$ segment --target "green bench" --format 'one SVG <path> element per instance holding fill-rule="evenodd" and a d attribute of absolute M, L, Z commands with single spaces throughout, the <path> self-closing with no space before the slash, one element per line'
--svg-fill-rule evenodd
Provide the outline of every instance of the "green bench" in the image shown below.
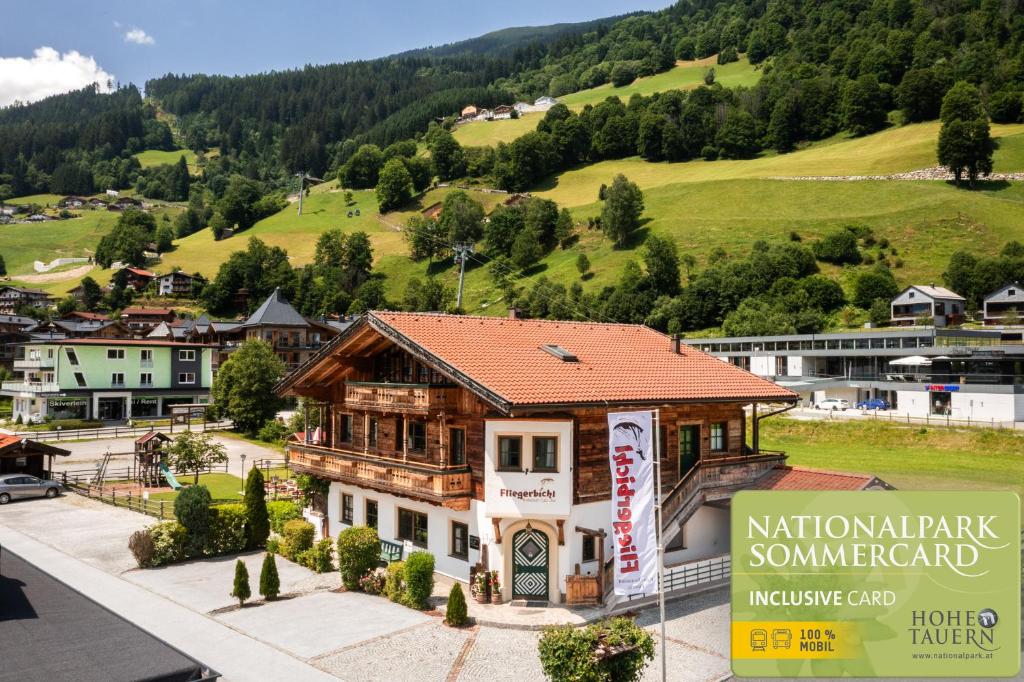
<path fill-rule="evenodd" d="M 404 549 L 402 544 L 381 539 L 380 544 L 381 549 L 380 558 L 383 563 L 389 563 L 402 560 L 403 550 Z"/>

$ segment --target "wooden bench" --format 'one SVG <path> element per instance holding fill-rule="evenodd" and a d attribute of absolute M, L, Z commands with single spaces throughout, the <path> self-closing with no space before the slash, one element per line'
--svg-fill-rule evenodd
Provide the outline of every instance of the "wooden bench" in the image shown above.
<path fill-rule="evenodd" d="M 381 561 L 386 564 L 395 561 L 401 561 L 404 549 L 402 544 L 381 539 L 380 544 L 381 549 L 380 556 Z"/>

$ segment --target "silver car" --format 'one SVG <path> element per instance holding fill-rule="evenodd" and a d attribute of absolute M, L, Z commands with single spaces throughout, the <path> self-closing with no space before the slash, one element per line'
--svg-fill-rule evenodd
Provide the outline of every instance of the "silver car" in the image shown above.
<path fill-rule="evenodd" d="M 42 497 L 53 498 L 60 494 L 61 490 L 59 483 L 55 481 L 45 480 L 26 474 L 7 474 L 0 476 L 0 505 L 6 504 L 13 499 L 32 497 Z"/>

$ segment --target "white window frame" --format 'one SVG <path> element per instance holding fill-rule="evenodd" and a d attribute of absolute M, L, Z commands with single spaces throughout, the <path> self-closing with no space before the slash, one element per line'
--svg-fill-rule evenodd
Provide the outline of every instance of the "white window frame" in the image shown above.
<path fill-rule="evenodd" d="M 107 348 L 107 360 L 123 360 L 125 356 L 124 353 L 124 349 L 120 348 Z"/>
<path fill-rule="evenodd" d="M 196 384 L 196 374 L 193 372 L 180 372 L 178 375 L 178 384 Z"/>
<path fill-rule="evenodd" d="M 125 376 L 123 372 L 112 372 L 111 375 L 111 386 L 125 386 Z M 120 376 L 120 380 L 116 379 Z"/>
<path fill-rule="evenodd" d="M 140 374 L 139 384 L 144 386 L 153 384 L 152 376 L 152 372 L 144 372 Z"/>
<path fill-rule="evenodd" d="M 196 351 L 193 349 L 189 349 L 187 350 L 183 349 L 179 351 L 179 355 L 178 357 L 179 361 L 183 361 L 191 362 L 195 361 L 196 357 Z"/>

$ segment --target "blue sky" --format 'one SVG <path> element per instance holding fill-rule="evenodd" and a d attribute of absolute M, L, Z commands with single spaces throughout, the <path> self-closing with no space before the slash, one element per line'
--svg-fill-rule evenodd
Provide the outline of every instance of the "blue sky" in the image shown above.
<path fill-rule="evenodd" d="M 445 2 L 415 2 L 411 0 L 336 0 L 332 2 L 291 2 L 204 0 L 81 0 L 0 0 L 5 22 L 0 43 L 0 94 L 0 106 L 16 99 L 31 99 L 84 82 L 115 76 L 117 82 L 143 84 L 146 79 L 166 73 L 248 73 L 376 57 L 409 49 L 457 41 L 504 27 L 579 21 L 632 11 L 658 9 L 670 4 L 670 0 L 449 0 Z"/>

